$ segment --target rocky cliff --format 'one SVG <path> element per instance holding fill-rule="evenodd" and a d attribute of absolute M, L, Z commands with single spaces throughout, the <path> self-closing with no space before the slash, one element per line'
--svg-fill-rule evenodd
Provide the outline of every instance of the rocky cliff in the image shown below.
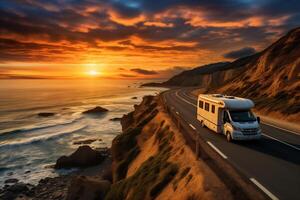
<path fill-rule="evenodd" d="M 217 87 L 224 84 L 228 81 L 242 72 L 245 65 L 253 56 L 242 58 L 232 63 L 228 62 L 223 62 L 215 63 L 197 67 L 191 70 L 184 71 L 177 75 L 162 83 L 147 83 L 142 86 L 167 86 L 165 87 L 174 86 L 178 86 L 182 87 L 189 86 L 196 86 L 204 88 Z"/>
<path fill-rule="evenodd" d="M 257 105 L 259 110 L 262 110 L 266 113 L 272 112 L 277 113 L 281 116 L 293 120 L 299 119 L 300 105 L 300 27 L 292 30 L 263 51 L 254 55 L 242 58 L 230 63 L 217 63 L 203 66 L 187 71 L 183 72 L 160 84 L 145 84 L 145 86 L 197 86 L 201 92 L 212 93 L 222 93 L 232 95 L 240 96 L 253 99 Z"/>
<path fill-rule="evenodd" d="M 140 105 L 136 105 L 134 111 L 124 116 L 121 121 L 123 130 L 123 133 L 116 137 L 113 142 L 111 147 L 113 163 L 112 169 L 113 179 L 113 183 L 105 200 L 125 199 L 129 200 L 134 199 L 138 200 L 143 199 L 167 199 L 178 200 L 201 199 L 249 199 L 249 196 L 244 194 L 237 197 L 238 191 L 232 191 L 232 185 L 228 186 L 220 176 L 213 170 L 210 162 L 204 159 L 196 157 L 182 134 L 165 111 L 160 101 L 158 96 L 146 96 Z M 254 199 L 264 199 L 262 196 L 253 191 Z"/>
<path fill-rule="evenodd" d="M 142 103 L 135 107 L 135 111 L 124 116 L 122 120 L 123 133 L 115 138 L 112 145 L 113 171 L 113 183 L 110 191 L 106 197 L 107 200 L 120 199 L 181 199 L 233 199 L 233 196 L 222 182 L 204 162 L 199 162 L 189 147 L 185 143 L 183 138 L 169 118 L 162 110 L 162 109 L 157 103 L 157 97 L 149 96 L 144 98 Z"/>
<path fill-rule="evenodd" d="M 242 73 L 233 77 L 230 81 L 223 85 L 219 85 L 217 92 L 240 96 L 248 97 L 254 99 L 259 108 L 269 112 L 279 112 L 285 115 L 289 115 L 291 119 L 299 119 L 300 105 L 300 28 L 298 28 L 293 30 L 253 58 L 243 67 L 244 69 Z"/>

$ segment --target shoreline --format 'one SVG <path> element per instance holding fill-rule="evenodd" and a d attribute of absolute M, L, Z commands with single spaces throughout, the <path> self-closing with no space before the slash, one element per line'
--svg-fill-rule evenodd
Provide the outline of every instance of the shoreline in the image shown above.
<path fill-rule="evenodd" d="M 5 186 L 0 189 L 0 198 L 8 200 L 18 198 L 23 200 L 36 199 L 47 199 L 51 200 L 60 199 L 69 199 L 71 200 L 80 198 L 89 199 L 116 199 L 120 195 L 125 198 L 128 194 L 131 197 L 140 195 L 144 197 L 160 197 L 165 198 L 176 195 L 182 197 L 200 196 L 204 195 L 212 199 L 223 199 L 223 197 L 218 195 L 220 192 L 225 194 L 226 198 L 233 199 L 240 195 L 248 195 L 260 199 L 264 199 L 264 196 L 254 188 L 233 168 L 229 172 L 237 177 L 238 181 L 234 182 L 235 187 L 228 187 L 226 184 L 226 179 L 215 171 L 212 163 L 202 158 L 196 158 L 197 155 L 193 153 L 192 147 L 188 145 L 187 140 L 170 118 L 162 106 L 158 95 L 154 96 L 144 96 L 142 101 L 138 105 L 134 105 L 134 111 L 125 114 L 120 120 L 122 129 L 122 133 L 113 139 L 111 148 L 106 150 L 108 153 L 100 164 L 85 168 L 81 168 L 77 171 L 64 175 L 60 175 L 53 178 L 45 177 L 39 181 L 38 185 L 25 184 L 21 182 Z M 78 149 L 67 157 L 70 157 L 77 152 L 80 148 L 86 146 L 82 140 L 83 146 L 78 146 Z M 202 185 L 200 180 L 206 180 L 209 184 L 209 186 Z M 142 189 L 146 190 L 144 194 L 135 194 L 135 193 Z M 236 193 L 236 188 L 244 189 L 241 193 Z M 162 186 L 159 181 L 166 181 Z M 211 189 L 207 191 L 203 187 L 208 187 Z M 86 156 L 79 154 L 81 159 Z M 140 186 L 146 184 L 145 188 Z M 147 182 L 148 178 L 152 182 Z M 134 190 L 134 194 L 129 191 Z M 166 176 L 163 180 L 159 179 Z M 153 166 L 158 169 L 152 169 Z M 57 163 L 61 157 L 57 159 Z M 192 186 L 193 189 L 188 189 Z"/>
<path fill-rule="evenodd" d="M 4 186 L 5 179 L 18 179 L 26 183 L 37 184 L 40 179 L 47 176 L 54 177 L 63 174 L 70 173 L 67 170 L 55 171 L 48 167 L 54 164 L 57 158 L 62 155 L 71 153 L 78 148 L 78 144 L 73 144 L 74 141 L 88 140 L 98 136 L 103 140 L 92 143 L 93 148 L 100 147 L 110 147 L 112 141 L 115 136 L 121 133 L 120 118 L 123 115 L 133 110 L 133 105 L 139 103 L 144 95 L 154 94 L 160 91 L 160 89 L 152 89 L 140 88 L 135 84 L 130 81 L 131 86 L 128 90 L 127 85 L 117 87 L 107 86 L 110 90 L 105 88 L 95 89 L 93 85 L 87 88 L 94 88 L 91 93 L 85 94 L 85 88 L 76 88 L 76 94 L 80 92 L 79 96 L 74 96 L 75 92 L 70 91 L 68 86 L 56 91 L 58 82 L 50 82 L 48 87 L 37 84 L 39 89 L 24 89 L 20 94 L 12 90 L 13 97 L 8 96 L 3 99 L 9 102 L 20 101 L 22 95 L 26 92 L 31 97 L 23 100 L 20 106 L 10 103 L 6 106 L 2 105 L 0 110 L 5 112 L 1 115 L 0 128 L 6 134 L 0 134 L 1 140 L 0 144 L 1 162 L 0 174 L 1 178 L 0 183 L 0 187 Z M 98 117 L 80 113 L 97 106 L 102 106 L 110 111 L 102 114 Z M 67 95 L 58 102 L 55 98 L 48 99 L 38 93 L 41 90 L 45 90 L 49 95 L 54 97 L 63 92 Z M 57 113 L 51 116 L 40 117 L 38 113 Z M 23 88 L 21 83 L 18 87 Z M 34 102 L 39 99 L 38 103 Z M 20 121 L 13 121 L 16 119 Z"/>
<path fill-rule="evenodd" d="M 65 199 L 67 198 L 71 183 L 73 180 L 79 177 L 86 177 L 88 178 L 93 177 L 97 177 L 101 179 L 110 181 L 111 178 L 110 175 L 112 160 L 110 149 L 108 150 L 109 154 L 105 158 L 100 164 L 84 168 L 77 168 L 77 170 L 63 175 L 59 175 L 55 177 L 45 177 L 39 180 L 39 182 L 35 185 L 28 183 L 19 182 L 13 183 L 9 183 L 4 185 L 0 189 L 0 198 L 7 199 L 7 200 L 19 198 L 26 200 L 27 199 L 46 199 L 50 200 L 59 199 Z"/>

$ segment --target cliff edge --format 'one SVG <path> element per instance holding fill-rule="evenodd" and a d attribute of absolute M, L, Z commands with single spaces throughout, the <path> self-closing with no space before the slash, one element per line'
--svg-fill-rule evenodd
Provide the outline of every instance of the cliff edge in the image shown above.
<path fill-rule="evenodd" d="M 140 105 L 136 105 L 134 111 L 124 116 L 121 121 L 123 133 L 116 137 L 113 141 L 111 150 L 113 162 L 112 167 L 113 183 L 105 200 L 126 199 L 170 199 L 174 200 L 197 199 L 237 199 L 236 195 L 213 170 L 204 160 L 198 158 L 187 144 L 185 139 L 170 118 L 159 101 L 159 96 L 146 96 Z M 250 199 L 246 196 L 240 195 L 238 199 Z M 264 199 L 261 195 L 255 199 Z"/>

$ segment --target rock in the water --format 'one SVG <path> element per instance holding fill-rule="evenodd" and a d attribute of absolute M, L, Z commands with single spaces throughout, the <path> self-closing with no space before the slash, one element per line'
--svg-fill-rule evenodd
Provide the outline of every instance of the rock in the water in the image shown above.
<path fill-rule="evenodd" d="M 38 116 L 41 117 L 48 117 L 56 115 L 54 114 L 56 113 L 48 112 L 41 112 L 43 113 L 38 113 Z"/>
<path fill-rule="evenodd" d="M 8 172 L 7 174 L 8 176 L 12 176 L 13 174 L 13 172 Z"/>
<path fill-rule="evenodd" d="M 25 192 L 29 190 L 28 185 L 24 183 L 17 183 L 11 186 L 6 190 L 8 190 L 12 192 L 20 194 L 21 193 Z"/>
<path fill-rule="evenodd" d="M 117 118 L 111 118 L 110 121 L 121 121 L 121 118 L 115 117 Z"/>
<path fill-rule="evenodd" d="M 87 167 L 99 164 L 103 161 L 105 157 L 103 156 L 101 152 L 94 150 L 90 147 L 85 145 L 86 146 L 81 146 L 73 153 L 69 156 L 63 156 L 59 158 L 56 162 L 55 167 L 57 169 L 63 168 L 82 167 Z"/>
<path fill-rule="evenodd" d="M 0 197 L 0 199 L 10 200 L 14 200 L 17 196 L 18 195 L 10 191 L 3 191 L 5 192 L 1 192 Z"/>
<path fill-rule="evenodd" d="M 87 200 L 85 199 L 94 200 L 101 200 L 105 198 L 105 196 L 109 190 L 111 185 L 109 181 L 99 179 L 98 177 L 94 177 L 78 176 L 80 177 L 75 177 L 71 182 L 71 184 L 68 190 L 67 196 L 66 200 Z"/>
<path fill-rule="evenodd" d="M 88 139 L 84 140 L 81 140 L 73 142 L 74 145 L 81 145 L 86 144 L 90 144 L 98 140 L 96 139 Z"/>
<path fill-rule="evenodd" d="M 16 183 L 13 185 L 7 186 L 3 188 L 2 192 L 0 194 L 0 199 L 11 200 L 12 200 L 16 199 L 19 195 L 28 193 L 28 192 L 30 189 L 31 185 L 30 185 L 23 183 Z"/>
<path fill-rule="evenodd" d="M 5 180 L 4 184 L 5 183 L 6 184 L 17 183 L 19 180 L 15 178 L 12 178 Z"/>
<path fill-rule="evenodd" d="M 101 114 L 105 112 L 109 112 L 107 111 L 109 110 L 102 107 L 98 106 L 92 109 L 88 110 L 87 110 L 81 113 L 86 114 Z"/>

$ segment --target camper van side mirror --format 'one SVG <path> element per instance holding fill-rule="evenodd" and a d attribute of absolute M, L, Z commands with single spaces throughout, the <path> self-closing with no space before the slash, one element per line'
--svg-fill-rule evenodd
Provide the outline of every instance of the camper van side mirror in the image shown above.
<path fill-rule="evenodd" d="M 260 117 L 257 117 L 257 122 L 260 123 Z"/>

